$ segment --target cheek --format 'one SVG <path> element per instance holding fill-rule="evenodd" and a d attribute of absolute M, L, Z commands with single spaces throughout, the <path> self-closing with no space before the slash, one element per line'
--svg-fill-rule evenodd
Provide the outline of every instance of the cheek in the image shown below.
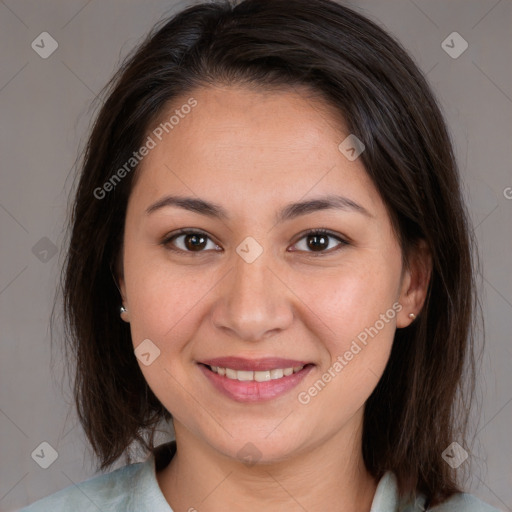
<path fill-rule="evenodd" d="M 392 272 L 384 273 L 385 267 L 362 270 L 358 267 L 344 272 L 338 272 L 336 276 L 322 282 L 322 286 L 310 288 L 308 299 L 323 321 L 322 331 L 317 331 L 319 349 L 324 355 L 319 368 L 309 386 L 298 390 L 297 399 L 300 404 L 308 408 L 308 415 L 323 417 L 324 428 L 328 429 L 347 422 L 364 404 L 375 388 L 387 364 L 391 350 L 396 326 L 396 316 L 401 307 L 396 301 L 396 273 Z"/>
<path fill-rule="evenodd" d="M 134 243 L 135 236 L 127 236 L 125 240 L 124 273 L 129 304 L 130 324 L 134 346 L 147 337 L 159 345 L 164 333 L 170 329 L 184 313 L 186 306 L 187 286 L 185 286 L 182 278 L 174 272 L 172 266 L 163 264 L 160 247 L 149 248 L 140 243 Z M 169 303 L 173 303 L 173 307 L 169 307 Z"/>
<path fill-rule="evenodd" d="M 191 399 L 183 387 L 189 378 L 189 367 L 183 363 L 192 361 L 191 347 L 188 343 L 196 335 L 199 318 L 203 313 L 200 298 L 206 295 L 213 285 L 211 276 L 207 273 L 200 274 L 197 270 L 180 268 L 160 263 L 156 257 L 152 262 L 134 257 L 137 253 L 132 253 L 131 261 L 126 260 L 125 271 L 125 279 L 129 286 L 130 326 L 133 345 L 135 349 L 145 340 L 149 339 L 158 349 L 158 356 L 147 366 L 139 360 L 138 364 L 150 388 L 175 418 L 190 424 L 191 420 L 181 416 L 188 413 L 189 408 L 185 404 Z"/>
<path fill-rule="evenodd" d="M 132 277 L 132 287 L 130 293 L 130 320 L 134 342 L 140 338 L 153 338 L 161 347 L 170 345 L 166 341 L 173 340 L 172 346 L 176 346 L 180 339 L 186 338 L 187 325 L 197 320 L 196 316 L 201 309 L 200 299 L 207 294 L 214 284 L 212 277 L 209 273 L 201 274 L 197 271 L 180 269 L 169 267 L 165 268 L 156 266 L 147 265 L 139 270 L 135 268 Z M 127 275 L 127 282 L 131 276 Z"/>
<path fill-rule="evenodd" d="M 335 269 L 328 275 L 322 274 L 321 278 L 314 279 L 311 275 L 304 277 L 300 284 L 301 296 L 307 298 L 304 302 L 321 318 L 326 330 L 324 339 L 330 350 L 339 353 L 349 341 L 372 326 L 379 320 L 378 327 L 384 336 L 393 336 L 396 312 L 392 307 L 398 296 L 397 292 L 400 268 L 391 267 L 381 259 L 365 260 L 359 257 L 359 261 L 346 261 Z M 379 319 L 389 311 L 384 321 L 384 327 Z"/>
<path fill-rule="evenodd" d="M 338 268 L 331 278 L 322 282 L 323 287 L 313 287 L 310 301 L 321 314 L 326 326 L 321 341 L 327 353 L 324 363 L 316 378 L 312 387 L 303 390 L 299 400 L 318 414 L 326 415 L 325 410 L 329 409 L 326 420 L 335 424 L 346 421 L 356 411 L 362 407 L 376 386 L 384 370 L 389 358 L 396 328 L 396 317 L 402 306 L 397 301 L 401 267 L 400 260 L 392 259 L 390 254 L 366 259 L 359 258 Z M 388 261 L 396 261 L 396 265 L 390 265 Z"/>

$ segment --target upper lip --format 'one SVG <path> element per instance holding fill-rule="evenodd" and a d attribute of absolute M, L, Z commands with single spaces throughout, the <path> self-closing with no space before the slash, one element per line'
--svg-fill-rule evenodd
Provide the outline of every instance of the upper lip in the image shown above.
<path fill-rule="evenodd" d="M 224 368 L 229 368 L 234 370 L 249 371 L 262 371 L 276 369 L 281 369 L 308 365 L 310 362 L 273 357 L 254 359 L 249 359 L 229 356 L 231 357 L 223 357 L 200 361 L 202 364 Z"/>

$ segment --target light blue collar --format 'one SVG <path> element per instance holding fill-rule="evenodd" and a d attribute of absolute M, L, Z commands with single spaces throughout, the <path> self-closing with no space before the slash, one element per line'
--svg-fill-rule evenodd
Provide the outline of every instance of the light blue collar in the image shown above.
<path fill-rule="evenodd" d="M 393 472 L 387 471 L 380 480 L 378 484 L 371 508 L 371 512 L 421 512 L 426 510 L 425 504 L 426 500 L 424 495 L 420 494 L 408 500 L 400 500 L 399 497 L 396 477 Z"/>

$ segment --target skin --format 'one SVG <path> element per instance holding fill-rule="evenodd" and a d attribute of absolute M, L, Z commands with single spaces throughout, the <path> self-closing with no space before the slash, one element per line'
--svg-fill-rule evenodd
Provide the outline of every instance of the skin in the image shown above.
<path fill-rule="evenodd" d="M 157 474 L 158 484 L 174 511 L 220 512 L 236 506 L 238 511 L 321 511 L 328 510 L 369 511 L 378 482 L 367 472 L 362 458 L 361 441 L 364 406 L 385 368 L 396 329 L 410 325 L 409 313 L 418 314 L 424 302 L 430 273 L 430 257 L 423 243 L 411 254 L 409 268 L 402 268 L 401 251 L 383 201 L 365 171 L 360 157 L 351 163 L 337 148 L 349 133 L 343 122 L 327 105 L 297 89 L 265 91 L 244 86 L 217 86 L 197 89 L 189 96 L 174 101 L 169 113 L 193 96 L 199 104 L 143 159 L 128 205 L 119 280 L 126 312 L 121 316 L 130 323 L 134 348 L 148 338 L 160 349 L 160 355 L 148 366 L 138 363 L 151 389 L 173 416 L 178 452 L 169 465 Z M 297 387 L 274 400 L 252 403 L 239 403 L 216 391 L 200 370 L 196 362 L 221 355 L 254 358 L 275 356 L 313 362 L 314 368 Z M 371 326 L 398 301 L 403 309 L 305 406 L 297 400 L 298 393 L 311 387 L 348 349 L 358 334 Z M 273 215 L 289 203 L 335 193 L 345 196 L 365 208 L 369 215 L 347 210 L 319 210 L 276 225 Z M 230 214 L 230 220 L 220 220 L 176 207 L 161 208 L 148 215 L 145 209 L 168 194 L 198 197 L 221 205 Z M 301 231 L 325 227 L 350 243 L 346 246 L 333 237 L 321 252 L 310 249 Z M 182 235 L 164 247 L 161 240 L 181 228 L 195 228 L 208 235 L 207 246 L 197 253 Z M 247 263 L 235 250 L 248 235 L 262 246 L 263 252 L 253 263 Z M 261 458 L 254 464 L 246 464 L 238 453 L 249 441 L 258 448 Z"/>

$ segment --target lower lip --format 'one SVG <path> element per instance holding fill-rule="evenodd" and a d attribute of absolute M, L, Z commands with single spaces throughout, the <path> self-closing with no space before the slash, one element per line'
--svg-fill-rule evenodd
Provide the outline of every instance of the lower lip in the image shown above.
<path fill-rule="evenodd" d="M 232 399 L 239 402 L 257 402 L 270 400 L 280 396 L 297 386 L 312 369 L 314 365 L 310 364 L 305 366 L 298 372 L 281 378 L 263 382 L 233 380 L 215 373 L 203 364 L 199 364 L 200 369 L 218 391 Z"/>

